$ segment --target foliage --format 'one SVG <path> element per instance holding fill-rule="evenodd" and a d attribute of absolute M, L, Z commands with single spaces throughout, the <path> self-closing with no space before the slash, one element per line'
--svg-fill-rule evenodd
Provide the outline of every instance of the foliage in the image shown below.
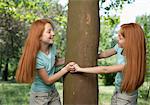
<path fill-rule="evenodd" d="M 117 11 L 122 9 L 124 4 L 130 4 L 134 2 L 136 0 L 99 0 L 100 2 L 99 1 L 100 5 L 100 10 L 105 12 L 103 13 L 107 16 L 109 16 L 110 15 L 112 11 Z"/>
<path fill-rule="evenodd" d="M 145 82 L 143 86 L 140 88 L 139 95 L 140 98 L 147 100 L 150 94 L 149 93 L 149 83 L 147 82 Z"/>
<path fill-rule="evenodd" d="M 141 97 L 144 97 L 145 99 L 149 99 L 148 98 L 150 94 L 150 29 L 149 31 L 150 27 L 150 15 L 146 16 L 148 15 L 145 15 L 137 17 L 136 22 L 137 20 L 137 24 L 138 22 L 143 28 L 145 33 L 146 45 L 146 53 L 147 57 L 146 55 L 147 68 L 147 72 L 145 78 L 146 76 L 145 81 L 147 84 L 147 85 L 145 88 L 143 85 L 141 92 L 140 90 Z"/>
<path fill-rule="evenodd" d="M 147 66 L 149 70 L 150 68 L 149 69 L 150 65 L 150 43 L 149 45 L 150 41 L 150 29 L 149 31 L 150 27 L 150 15 L 148 16 L 145 15 L 137 17 L 136 22 L 137 20 L 137 24 L 138 22 L 143 28 L 145 33 L 146 43 L 146 49 L 147 53 L 146 51 L 147 55 Z"/>
<path fill-rule="evenodd" d="M 16 62 L 18 61 L 20 53 L 21 48 L 23 44 L 23 40 L 25 37 L 25 32 L 22 31 L 23 28 L 24 30 L 24 23 L 18 20 L 14 19 L 11 15 L 11 14 L 5 12 L 4 11 L 2 15 L 0 15 L 1 20 L 0 21 L 1 25 L 0 26 L 0 34 L 1 32 L 0 39 L 0 67 L 1 65 L 0 70 L 5 67 L 6 70 L 8 68 L 6 68 L 7 66 L 6 65 L 9 61 L 9 64 L 14 66 L 14 70 L 16 67 Z"/>
<path fill-rule="evenodd" d="M 100 36 L 99 49 L 100 51 L 98 52 L 101 52 L 111 48 L 115 46 L 114 45 L 116 44 L 115 34 L 115 31 L 114 31 L 117 25 L 120 22 L 119 17 L 115 16 L 110 17 L 109 15 L 109 17 L 101 16 L 100 20 L 101 19 L 100 25 L 101 23 L 100 32 Z M 115 74 L 102 74 L 102 78 L 105 80 L 103 81 L 105 85 L 112 85 L 114 81 L 114 78 Z M 98 62 L 98 65 L 112 65 L 116 63 L 116 60 L 114 55 L 113 57 L 107 58 L 100 60 L 100 62 Z"/>
<path fill-rule="evenodd" d="M 99 0 L 100 6 L 100 11 L 101 11 L 105 12 L 99 15 L 101 15 L 100 20 L 101 21 L 100 24 L 101 28 L 100 26 L 100 39 L 99 46 L 100 44 L 99 49 L 100 51 L 98 52 L 104 51 L 104 50 L 112 48 L 116 44 L 115 33 L 116 35 L 115 30 L 120 21 L 119 18 L 119 16 L 117 16 L 118 10 L 122 11 L 121 10 L 124 4 L 129 4 L 135 1 L 133 0 L 108 0 L 110 1 L 104 0 Z M 115 74 L 101 74 L 103 75 L 99 75 L 105 80 L 103 81 L 105 85 L 112 85 L 114 81 Z M 106 60 L 101 60 L 101 62 L 98 62 L 98 65 L 111 65 L 115 64 L 116 60 L 114 56 L 112 57 L 104 59 Z"/>
<path fill-rule="evenodd" d="M 41 18 L 48 18 L 52 19 L 55 25 L 55 34 L 56 34 L 55 38 L 55 42 L 57 46 L 58 52 L 58 56 L 60 57 L 64 57 L 65 55 L 66 38 L 67 18 L 67 12 L 66 8 L 61 6 L 58 2 L 60 0 L 43 0 L 45 1 L 37 0 L 1 0 L 0 3 L 0 8 L 1 6 L 0 13 L 1 22 L 0 29 L 0 78 L 3 74 L 6 81 L 7 80 L 7 76 L 11 79 L 13 79 L 15 74 L 15 70 L 16 70 L 19 58 L 21 54 L 25 39 L 27 37 L 27 33 L 30 25 L 34 20 Z M 132 0 L 127 0 L 125 1 L 121 0 L 121 2 L 117 0 L 111 2 L 111 7 L 110 5 L 108 10 L 103 4 L 107 1 L 103 0 L 100 0 L 101 8 L 105 8 L 108 12 L 112 9 L 114 8 L 119 9 L 122 5 L 126 3 L 126 2 L 131 3 Z M 114 23 L 115 25 L 116 23 L 116 19 L 112 19 L 112 17 L 107 17 L 109 18 L 105 19 L 108 23 L 110 27 L 105 28 L 107 29 L 108 28 L 112 28 Z M 110 48 L 108 43 L 105 45 L 105 41 L 108 41 L 103 37 L 101 42 L 104 42 L 102 45 L 104 45 L 103 49 Z M 109 39 L 109 44 L 111 40 L 112 39 L 110 39 L 108 34 L 106 38 Z M 104 30 L 104 33 L 107 34 L 107 30 Z"/>
<path fill-rule="evenodd" d="M 66 16 L 66 12 L 61 5 L 57 4 L 58 0 L 43 0 L 45 1 L 37 0 L 2 0 L 0 3 L 1 8 L 0 11 L 0 19 L 1 17 L 0 23 L 1 21 L 0 30 L 0 76 L 3 75 L 3 79 L 7 80 L 7 76 L 12 79 L 14 78 L 16 68 L 17 68 L 18 61 L 21 54 L 25 39 L 27 35 L 28 30 L 31 23 L 32 22 L 37 19 L 42 18 L 49 18 L 54 21 L 54 24 L 56 24 L 56 42 L 59 52 L 57 53 L 61 56 L 62 55 L 64 55 L 65 38 L 66 22 L 67 18 Z"/>
<path fill-rule="evenodd" d="M 1 76 L 1 71 L 5 71 L 6 65 L 8 62 L 8 72 L 7 77 L 8 75 L 9 79 L 13 79 L 15 74 L 15 72 L 18 62 L 22 49 L 25 39 L 27 35 L 28 29 L 31 23 L 32 22 L 37 19 L 42 18 L 48 18 L 52 19 L 55 25 L 55 42 L 57 46 L 58 52 L 58 56 L 60 57 L 64 57 L 65 53 L 66 40 L 67 18 L 67 11 L 65 8 L 58 4 L 58 0 L 43 0 L 45 1 L 37 0 L 1 0 L 0 3 L 0 39 L 0 78 Z M 116 25 L 120 22 L 119 18 L 115 13 L 113 16 L 109 14 L 111 14 L 112 10 L 120 10 L 123 6 L 123 5 L 127 3 L 129 4 L 135 1 L 133 0 L 108 0 L 110 1 L 109 5 L 105 5 L 106 1 L 107 0 L 100 0 L 100 9 L 105 11 L 105 16 L 101 16 L 100 19 L 101 21 L 99 51 L 100 52 L 110 48 L 114 46 L 116 42 L 115 37 L 114 38 L 115 30 L 114 32 Z M 12 103 L 17 105 L 19 102 L 19 105 L 21 104 L 26 105 L 28 104 L 28 99 L 29 85 L 11 84 L 6 84 L 1 83 L 0 86 L 0 104 L 12 104 Z M 147 67 L 150 67 L 150 30 L 149 32 L 150 26 L 150 16 L 143 16 L 137 18 L 137 22 L 141 24 L 143 27 L 145 31 L 147 40 Z M 146 85 L 142 86 L 140 90 L 140 105 L 148 105 L 149 101 L 149 99 L 145 103 L 143 99 L 148 96 L 147 95 L 147 91 L 150 89 L 149 76 L 147 76 L 146 81 Z M 113 65 L 116 61 L 115 57 L 114 56 L 112 57 L 107 59 L 103 59 L 98 62 L 98 65 Z M 104 84 L 107 85 L 113 84 L 113 81 L 108 81 L 110 80 L 114 80 L 114 74 L 110 74 L 112 75 L 100 75 L 104 80 Z M 105 94 L 107 93 L 101 93 L 105 95 L 99 99 L 104 99 L 108 98 L 109 98 L 109 100 L 112 93 Z M 106 91 L 111 90 L 113 89 L 111 88 L 106 90 Z M 149 75 L 150 71 L 146 74 Z M 60 90 L 63 87 L 59 87 Z"/>
<path fill-rule="evenodd" d="M 16 84 L 10 83 L 12 84 L 8 83 L 10 84 L 6 83 L 1 83 L 0 86 L 0 95 L 1 93 L 0 98 L 0 104 L 3 105 L 12 105 L 12 103 L 16 105 L 28 105 L 29 99 L 29 92 L 30 88 L 29 85 L 25 84 L 24 85 Z"/>

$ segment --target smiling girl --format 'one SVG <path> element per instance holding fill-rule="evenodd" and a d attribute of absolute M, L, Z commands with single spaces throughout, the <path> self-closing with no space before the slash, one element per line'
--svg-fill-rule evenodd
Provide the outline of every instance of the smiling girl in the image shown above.
<path fill-rule="evenodd" d="M 72 67 L 72 66 L 74 63 L 72 62 L 68 64 L 58 72 L 54 74 L 55 70 L 55 66 L 59 65 L 57 64 L 62 64 L 65 62 L 58 62 L 61 60 L 56 60 L 56 48 L 54 44 L 54 29 L 53 25 L 51 21 L 46 19 L 41 19 L 34 22 L 33 22 L 29 31 L 28 36 L 26 40 L 22 55 L 21 56 L 16 74 L 16 81 L 22 83 L 32 83 L 31 88 L 30 101 L 30 105 L 60 105 L 60 98 L 58 93 L 55 87 L 55 81 L 56 81 L 70 70 L 74 69 Z"/>
<path fill-rule="evenodd" d="M 140 25 L 139 25 L 135 23 L 131 23 L 127 24 L 123 24 L 118 34 L 118 44 L 113 48 L 99 54 L 98 58 L 104 58 L 109 57 L 116 54 L 117 56 L 117 65 L 107 66 L 102 66 L 83 68 L 79 67 L 79 65 L 75 64 L 74 67 L 75 67 L 75 71 L 73 72 L 78 72 L 95 73 L 99 74 L 106 73 L 110 73 L 117 72 L 115 79 L 115 91 L 112 97 L 111 105 L 137 105 L 138 89 L 143 83 L 146 70 L 146 51 L 145 42 L 144 33 Z"/>

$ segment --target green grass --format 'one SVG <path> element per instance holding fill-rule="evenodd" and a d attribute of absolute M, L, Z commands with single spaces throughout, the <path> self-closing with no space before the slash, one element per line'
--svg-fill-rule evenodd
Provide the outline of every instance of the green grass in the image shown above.
<path fill-rule="evenodd" d="M 111 101 L 111 98 L 114 90 L 114 86 L 99 86 L 99 105 L 110 105 Z"/>
<path fill-rule="evenodd" d="M 28 105 L 28 101 L 29 95 L 30 86 L 26 84 L 22 84 L 10 83 L 1 83 L 0 86 L 0 105 Z"/>
<path fill-rule="evenodd" d="M 3 82 L 5 83 L 0 83 L 0 105 L 28 105 L 29 103 L 29 97 L 30 85 L 26 84 L 9 83 L 7 83 Z M 104 86 L 100 85 L 99 88 L 99 105 L 110 105 L 111 97 L 113 93 L 114 89 L 114 87 L 112 86 Z M 150 99 L 146 100 L 144 100 L 144 98 L 139 95 L 138 104 L 139 105 L 149 105 L 150 101 Z M 60 93 L 61 99 L 62 101 L 63 91 L 62 89 L 63 85 L 59 83 L 56 83 L 56 87 L 57 87 L 59 93 Z"/>

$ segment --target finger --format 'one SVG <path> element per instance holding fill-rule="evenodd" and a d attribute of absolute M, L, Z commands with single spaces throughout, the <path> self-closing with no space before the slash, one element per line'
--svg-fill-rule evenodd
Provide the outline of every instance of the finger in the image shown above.
<path fill-rule="evenodd" d="M 74 64 L 73 66 L 78 67 L 78 64 Z"/>
<path fill-rule="evenodd" d="M 75 71 L 75 68 L 70 68 L 71 71 Z"/>
<path fill-rule="evenodd" d="M 71 69 L 75 69 L 75 67 L 73 66 L 68 67 Z"/>
<path fill-rule="evenodd" d="M 71 62 L 68 64 L 73 65 L 75 64 L 75 62 Z"/>
<path fill-rule="evenodd" d="M 75 73 L 77 71 L 70 71 L 70 73 Z"/>

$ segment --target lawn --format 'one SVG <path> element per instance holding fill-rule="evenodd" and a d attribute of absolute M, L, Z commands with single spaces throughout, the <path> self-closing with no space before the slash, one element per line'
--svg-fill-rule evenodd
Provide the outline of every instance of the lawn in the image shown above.
<path fill-rule="evenodd" d="M 0 105 L 28 105 L 30 86 L 31 85 L 25 84 L 9 83 L 7 83 L 3 82 L 5 83 L 0 83 Z M 99 105 L 110 105 L 111 96 L 112 96 L 114 88 L 113 86 L 99 86 Z M 142 98 L 139 97 L 138 104 L 139 105 L 149 105 L 150 101 L 150 99 L 147 100 L 147 101 Z M 60 92 L 61 100 L 62 100 L 63 93 L 62 88 L 62 84 L 58 83 L 56 83 L 56 87 L 57 87 L 59 94 Z"/>

